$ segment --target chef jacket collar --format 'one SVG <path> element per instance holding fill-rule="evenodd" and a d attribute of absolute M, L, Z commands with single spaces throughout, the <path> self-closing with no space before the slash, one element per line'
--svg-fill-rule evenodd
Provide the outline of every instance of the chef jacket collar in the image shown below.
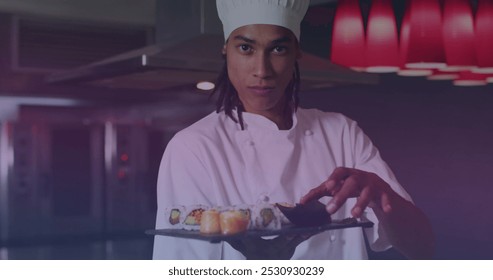
<path fill-rule="evenodd" d="M 297 118 L 295 111 L 292 115 L 293 124 L 291 128 L 287 130 L 280 130 L 274 122 L 265 117 L 261 115 L 247 112 L 243 112 L 242 114 L 245 127 L 245 130 L 256 130 L 258 129 L 266 131 L 290 132 L 294 131 L 297 124 Z M 236 110 L 232 110 L 236 118 L 238 117 Z"/>

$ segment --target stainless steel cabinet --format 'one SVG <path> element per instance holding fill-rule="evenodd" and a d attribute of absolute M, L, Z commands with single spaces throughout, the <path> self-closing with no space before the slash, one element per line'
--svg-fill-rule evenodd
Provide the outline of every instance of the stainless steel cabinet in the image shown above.
<path fill-rule="evenodd" d="M 107 115 L 99 110 L 86 109 L 78 111 L 48 108 L 28 108 L 23 111 L 18 121 L 1 124 L 0 167 L 2 176 L 0 194 L 2 198 L 0 232 L 3 241 L 21 240 L 25 239 L 52 240 L 63 236 L 100 237 L 106 238 L 120 234 L 144 234 L 144 230 L 155 227 L 156 195 L 155 190 L 158 167 L 166 142 L 170 139 L 170 134 L 143 121 L 124 121 L 117 119 L 107 120 Z M 7 158 L 12 154 L 12 160 Z"/>

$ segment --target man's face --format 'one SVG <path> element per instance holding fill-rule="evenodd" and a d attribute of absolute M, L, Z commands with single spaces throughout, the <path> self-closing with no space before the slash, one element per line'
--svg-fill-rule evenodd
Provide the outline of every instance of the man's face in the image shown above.
<path fill-rule="evenodd" d="M 266 116 L 274 114 L 280 114 L 284 108 L 285 100 L 285 90 L 293 76 L 295 62 L 300 55 L 298 44 L 295 37 L 289 29 L 273 25 L 256 24 L 241 27 L 233 31 L 224 47 L 223 51 L 227 59 L 227 66 L 229 78 L 235 88 L 244 107 L 245 111 Z"/>

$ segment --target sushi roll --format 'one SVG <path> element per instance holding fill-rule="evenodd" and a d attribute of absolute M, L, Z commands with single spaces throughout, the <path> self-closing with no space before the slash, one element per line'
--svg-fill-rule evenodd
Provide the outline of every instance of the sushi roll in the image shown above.
<path fill-rule="evenodd" d="M 287 225 L 292 224 L 290 220 L 284 215 L 276 204 L 275 206 L 275 210 L 276 214 L 280 219 L 281 225 Z M 295 206 L 295 205 L 285 202 L 281 202 L 283 203 L 277 203 L 280 205 L 285 207 L 289 207 L 291 208 Z"/>
<path fill-rule="evenodd" d="M 205 210 L 202 214 L 200 224 L 200 232 L 204 234 L 218 234 L 221 232 L 220 221 L 220 213 L 218 210 L 214 209 L 209 209 L 211 210 Z"/>
<path fill-rule="evenodd" d="M 253 214 L 252 214 L 254 207 L 253 205 L 243 204 L 242 205 L 238 205 L 234 206 L 232 210 L 238 211 L 242 213 L 246 216 L 249 221 L 249 229 L 253 228 L 254 221 L 252 221 Z"/>
<path fill-rule="evenodd" d="M 185 218 L 185 207 L 183 206 L 173 206 L 165 209 L 166 228 L 175 229 L 182 229 L 183 227 L 183 222 Z"/>
<path fill-rule="evenodd" d="M 255 206 L 253 213 L 254 229 L 263 230 L 277 230 L 281 228 L 281 224 L 279 215 L 276 210 L 277 209 L 274 205 L 268 204 L 260 204 Z"/>
<path fill-rule="evenodd" d="M 194 205 L 186 208 L 186 212 L 185 210 L 186 215 L 183 222 L 184 228 L 184 229 L 189 230 L 200 230 L 200 226 L 202 215 L 204 211 L 208 210 L 208 207 L 203 205 Z"/>
<path fill-rule="evenodd" d="M 228 210 L 220 213 L 219 220 L 220 224 L 221 234 L 225 235 L 229 235 L 236 234 L 246 231 L 250 222 L 249 218 L 246 216 L 245 212 L 240 211 L 236 210 Z"/>

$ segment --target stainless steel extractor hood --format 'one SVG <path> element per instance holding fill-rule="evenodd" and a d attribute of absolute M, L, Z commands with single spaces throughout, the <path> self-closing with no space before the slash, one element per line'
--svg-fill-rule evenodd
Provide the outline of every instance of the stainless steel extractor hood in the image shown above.
<path fill-rule="evenodd" d="M 178 86 L 195 84 L 200 81 L 214 81 L 224 63 L 221 53 L 223 42 L 222 27 L 217 14 L 214 0 L 157 0 L 156 5 L 157 10 L 156 29 L 156 44 L 119 55 L 75 69 L 51 74 L 47 78 L 47 82 L 52 84 L 65 83 L 75 83 L 110 88 L 136 89 L 143 90 L 159 90 Z M 327 59 L 323 59 L 305 52 L 299 62 L 302 80 L 302 89 L 311 89 L 328 87 L 340 84 L 375 84 L 379 80 L 375 74 L 359 73 L 331 63 Z"/>

